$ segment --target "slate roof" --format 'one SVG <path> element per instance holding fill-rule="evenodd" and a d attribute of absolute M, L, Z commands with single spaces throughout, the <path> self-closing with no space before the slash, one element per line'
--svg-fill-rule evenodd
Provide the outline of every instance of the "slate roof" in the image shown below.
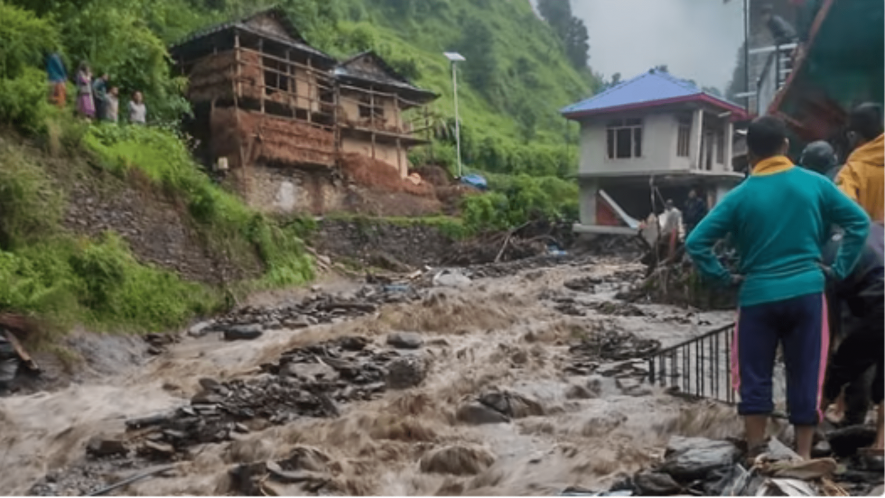
<path fill-rule="evenodd" d="M 199 40 L 227 30 L 234 28 L 283 43 L 330 61 L 335 61 L 331 56 L 309 45 L 300 33 L 289 17 L 281 7 L 275 6 L 252 13 L 244 17 L 211 26 L 191 33 L 184 39 L 170 46 L 170 53 L 178 49 L 190 45 Z M 250 21 L 261 16 L 269 16 L 279 22 L 291 39 L 284 39 L 272 33 L 256 29 L 248 25 Z"/>
<path fill-rule="evenodd" d="M 591 115 L 651 107 L 668 104 L 692 101 L 702 101 L 736 113 L 739 117 L 743 117 L 745 113 L 744 109 L 733 103 L 705 92 L 690 82 L 679 79 L 665 72 L 652 70 L 625 82 L 624 82 L 586 100 L 567 106 L 560 111 L 566 118 L 578 118 Z"/>
<path fill-rule="evenodd" d="M 356 55 L 339 64 L 334 71 L 336 78 L 356 80 L 386 86 L 428 99 L 435 99 L 439 96 L 431 91 L 417 87 L 394 69 L 382 58 L 373 51 L 367 51 Z M 359 67 L 366 62 L 375 65 L 382 70 L 383 74 L 376 72 L 368 72 Z"/>

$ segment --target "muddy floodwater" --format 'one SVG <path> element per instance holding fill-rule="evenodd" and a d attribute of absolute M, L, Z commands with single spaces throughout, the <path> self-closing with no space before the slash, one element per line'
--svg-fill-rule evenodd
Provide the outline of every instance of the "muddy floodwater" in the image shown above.
<path fill-rule="evenodd" d="M 291 495 L 319 494 L 394 495 L 555 495 L 572 486 L 598 491 L 660 457 L 670 435 L 723 437 L 739 435 L 740 427 L 732 408 L 708 402 L 692 402 L 657 391 L 642 383 L 641 361 L 632 372 L 606 366 L 622 362 L 595 358 L 590 373 L 577 370 L 569 346 L 595 334 L 628 333 L 669 346 L 731 322 L 732 313 L 699 313 L 661 305 L 635 305 L 642 313 L 614 313 L 598 303 L 613 302 L 622 280 L 641 278 L 642 268 L 614 261 L 597 260 L 527 269 L 503 276 L 475 278 L 463 287 L 427 286 L 415 299 L 381 305 L 372 312 L 327 323 L 274 326 L 255 340 L 223 341 L 219 332 L 182 339 L 157 356 L 143 357 L 126 352 L 122 342 L 95 341 L 96 354 L 116 358 L 116 372 L 98 371 L 61 390 L 0 398 L 0 477 L 5 493 L 85 494 L 162 464 L 174 463 L 172 470 L 114 490 L 111 494 L 160 495 L 242 494 L 230 470 L 255 462 L 291 461 L 293 453 L 315 463 L 307 476 L 262 480 L 257 485 L 264 494 Z M 311 376 L 304 365 L 325 369 L 354 383 L 341 388 L 328 411 L 316 408 L 318 416 L 260 417 L 245 421 L 218 442 L 198 443 L 156 459 L 138 456 L 141 447 L 166 448 L 173 434 L 153 436 L 126 428 L 126 421 L 184 407 L 210 384 L 226 383 L 218 392 L 261 385 L 291 371 L 293 376 Z M 414 386 L 375 383 L 371 368 L 353 372 L 328 361 L 312 363 L 310 345 L 331 344 L 343 337 L 364 337 L 366 342 L 350 349 L 345 345 L 329 355 L 353 363 L 379 360 L 388 371 L 394 362 L 421 362 Z M 97 456 L 86 451 L 94 437 L 122 438 L 126 450 Z M 310 297 L 309 289 L 287 295 L 261 296 L 255 304 L 274 309 Z M 364 284 L 339 280 L 319 285 L 324 292 L 352 293 Z M 591 289 L 573 290 L 563 284 L 582 276 L 602 283 Z M 497 400 L 507 405 L 497 412 L 486 407 Z M 322 392 L 307 395 L 329 400 Z M 280 362 L 286 352 L 291 363 Z"/>

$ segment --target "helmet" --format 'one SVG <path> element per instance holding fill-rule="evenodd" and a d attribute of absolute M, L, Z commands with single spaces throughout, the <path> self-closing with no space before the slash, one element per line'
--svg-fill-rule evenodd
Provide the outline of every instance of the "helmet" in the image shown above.
<path fill-rule="evenodd" d="M 803 151 L 799 161 L 802 166 L 808 169 L 824 175 L 837 166 L 838 159 L 832 146 L 827 141 L 815 141 L 807 146 Z"/>

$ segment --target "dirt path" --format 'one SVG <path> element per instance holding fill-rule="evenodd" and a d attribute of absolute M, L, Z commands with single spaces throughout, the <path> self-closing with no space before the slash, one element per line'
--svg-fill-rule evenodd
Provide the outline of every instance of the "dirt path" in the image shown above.
<path fill-rule="evenodd" d="M 232 436 L 234 440 L 200 446 L 169 475 L 143 481 L 116 491 L 135 495 L 239 494 L 227 472 L 239 464 L 284 459 L 297 451 L 320 455 L 328 478 L 319 494 L 431 495 L 436 494 L 555 494 L 572 485 L 601 490 L 622 474 L 635 471 L 659 454 L 671 434 L 717 436 L 735 435 L 737 427 L 729 410 L 704 404 L 692 404 L 612 377 L 571 375 L 566 372 L 573 359 L 567 345 L 581 338 L 613 331 L 672 344 L 730 321 L 730 314 L 717 313 L 686 315 L 686 311 L 664 306 L 638 306 L 645 316 L 602 315 L 594 304 L 611 301 L 622 275 L 640 270 L 612 262 L 531 269 L 504 277 L 475 279 L 466 289 L 433 288 L 415 302 L 387 305 L 361 318 L 297 330 L 267 330 L 258 340 L 223 343 L 215 333 L 197 339 L 189 337 L 154 359 L 125 373 L 52 392 L 0 399 L 0 481 L 10 493 L 80 494 L 137 473 L 131 460 L 93 460 L 84 450 L 91 436 L 123 434 L 125 420 L 183 406 L 200 390 L 199 379 L 257 378 L 259 365 L 276 361 L 286 350 L 348 335 L 366 337 L 377 351 L 390 350 L 385 337 L 394 331 L 419 333 L 424 345 L 409 353 L 428 365 L 426 378 L 415 388 L 385 391 L 378 399 L 342 404 L 338 418 L 305 418 Z M 462 407 L 491 392 L 510 400 L 511 417 L 502 423 L 475 425 Z M 310 494 L 310 481 L 286 484 L 266 481 L 264 491 L 279 494 Z M 571 290 L 562 284 L 582 276 L 601 283 L 592 292 Z M 585 316 L 570 316 L 560 310 L 564 301 Z M 263 303 L 280 302 L 282 296 L 263 296 Z M 356 285 L 336 282 L 336 291 Z"/>

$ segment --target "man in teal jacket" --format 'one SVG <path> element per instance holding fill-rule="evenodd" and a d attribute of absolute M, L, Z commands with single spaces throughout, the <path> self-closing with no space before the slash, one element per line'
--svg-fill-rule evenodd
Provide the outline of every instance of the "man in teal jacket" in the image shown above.
<path fill-rule="evenodd" d="M 866 213 L 823 176 L 795 167 L 785 154 L 789 144 L 784 123 L 775 117 L 765 116 L 753 121 L 748 129 L 747 140 L 752 171 L 750 177 L 723 199 L 695 229 L 686 242 L 686 249 L 703 275 L 721 283 L 740 283 L 738 319 L 735 331 L 732 364 L 733 382 L 740 395 L 738 411 L 745 419 L 747 441 L 751 456 L 764 446 L 767 420 L 773 410 L 772 395 L 772 373 L 778 342 L 782 344 L 788 379 L 787 399 L 791 423 L 795 425 L 797 453 L 804 458 L 809 459 L 815 427 L 822 418 L 820 407 L 829 343 L 828 321 L 824 292 L 827 275 L 840 281 L 852 270 L 864 245 L 869 229 L 869 219 Z M 740 256 L 739 275 L 731 275 L 719 262 L 713 252 L 713 245 L 730 233 Z M 829 237 L 832 223 L 844 229 L 843 243 L 831 268 L 822 266 L 821 252 Z"/>

